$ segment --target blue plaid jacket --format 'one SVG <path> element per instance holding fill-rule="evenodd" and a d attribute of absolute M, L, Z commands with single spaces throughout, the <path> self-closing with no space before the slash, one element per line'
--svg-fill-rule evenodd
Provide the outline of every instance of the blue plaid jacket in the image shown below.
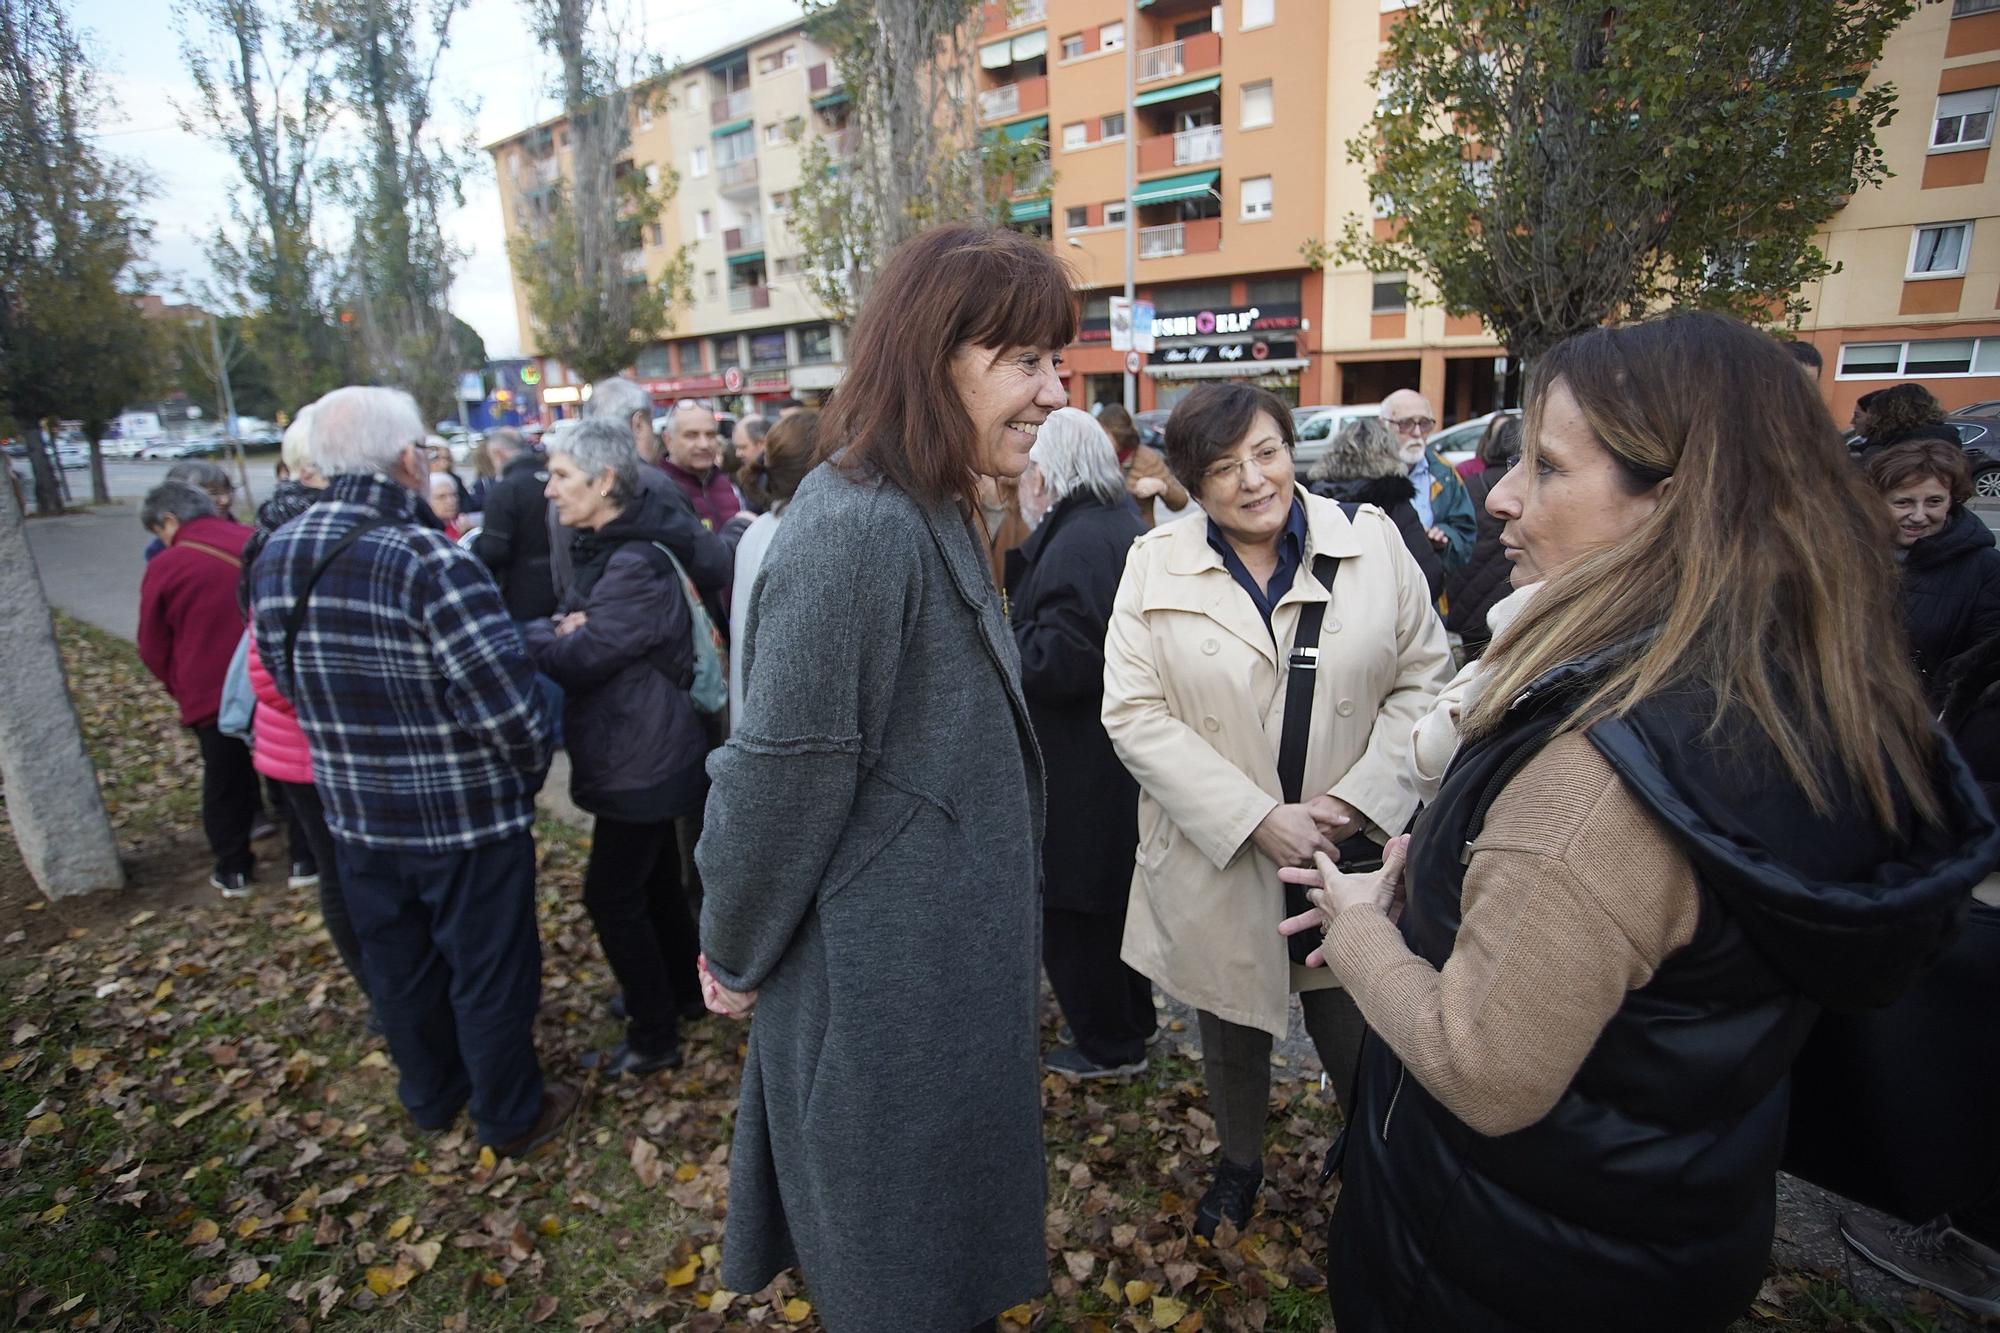
<path fill-rule="evenodd" d="M 372 848 L 445 852 L 488 844 L 532 824 L 533 799 L 551 758 L 554 719 L 534 687 L 532 667 L 494 581 L 481 562 L 449 540 L 414 494 L 379 474 L 337 476 L 326 498 L 276 531 L 254 564 L 251 614 L 259 652 L 274 683 L 292 701 L 309 744 L 329 827 L 337 838 Z M 291 664 L 284 657 L 285 620 L 321 556 L 353 525 L 377 513 L 398 521 L 365 534 L 332 562 L 313 590 Z"/>

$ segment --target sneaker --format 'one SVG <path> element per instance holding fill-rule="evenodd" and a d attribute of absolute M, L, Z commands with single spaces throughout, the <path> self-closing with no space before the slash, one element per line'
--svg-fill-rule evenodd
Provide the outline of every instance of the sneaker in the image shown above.
<path fill-rule="evenodd" d="M 578 1059 L 579 1066 L 587 1070 L 595 1069 L 608 1078 L 627 1076 L 643 1076 L 662 1071 L 679 1068 L 684 1061 L 681 1052 L 676 1048 L 657 1054 L 646 1054 L 623 1042 L 607 1051 L 586 1053 Z"/>
<path fill-rule="evenodd" d="M 1868 1261 L 1905 1281 L 1934 1292 L 1969 1311 L 1987 1316 L 2000 1315 L 2000 1255 L 1951 1226 L 1949 1215 L 1940 1215 L 1921 1225 L 1909 1225 L 1844 1213 L 1839 1220 L 1842 1236 Z"/>
<path fill-rule="evenodd" d="M 530 1128 L 517 1138 L 503 1144 L 491 1145 L 498 1157 L 517 1158 L 528 1156 L 554 1139 L 576 1109 L 579 1099 L 576 1089 L 564 1083 L 549 1083 L 545 1088 L 538 1116 Z"/>
<path fill-rule="evenodd" d="M 1083 1080 L 1122 1078 L 1144 1073 L 1148 1067 L 1148 1061 L 1143 1055 L 1135 1062 L 1116 1065 L 1100 1065 L 1075 1046 L 1063 1046 L 1049 1053 L 1043 1061 L 1045 1068 L 1072 1078 Z"/>
<path fill-rule="evenodd" d="M 287 886 L 294 890 L 312 889 L 319 887 L 320 877 L 317 867 L 310 861 L 297 861 L 292 863 Z"/>
<path fill-rule="evenodd" d="M 1246 1225 L 1254 1211 L 1263 1176 L 1261 1163 L 1241 1167 L 1224 1159 L 1218 1165 L 1214 1182 L 1199 1201 L 1194 1228 L 1197 1235 L 1211 1240 L 1221 1222 L 1226 1220 L 1239 1229 Z"/>
<path fill-rule="evenodd" d="M 266 814 L 259 814 L 253 822 L 250 832 L 250 840 L 254 842 L 263 841 L 275 836 L 279 831 L 278 825 Z"/>
<path fill-rule="evenodd" d="M 220 891 L 223 898 L 230 899 L 248 898 L 251 891 L 249 876 L 242 872 L 213 872 L 210 878 L 210 885 Z"/>
<path fill-rule="evenodd" d="M 1167 1031 L 1164 1026 L 1156 1024 L 1147 1034 L 1144 1039 L 1144 1045 L 1148 1048 L 1153 1048 L 1163 1039 Z M 1071 1046 L 1076 1044 L 1071 1026 L 1066 1021 L 1058 1028 L 1057 1041 L 1059 1046 Z"/>

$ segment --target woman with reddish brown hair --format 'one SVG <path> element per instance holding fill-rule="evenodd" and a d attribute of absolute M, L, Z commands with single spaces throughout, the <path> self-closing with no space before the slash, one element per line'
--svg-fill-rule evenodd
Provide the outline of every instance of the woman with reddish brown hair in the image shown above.
<path fill-rule="evenodd" d="M 2000 633 L 2000 554 L 1991 528 L 1964 506 L 1972 492 L 1969 466 L 1961 445 L 1925 438 L 1896 444 L 1868 458 L 1864 471 L 1885 502 L 1894 528 L 1895 554 L 1901 566 L 1901 601 L 1914 659 L 1933 705 L 1942 703 L 1945 690 L 1944 665 L 1973 646 Z"/>
<path fill-rule="evenodd" d="M 1057 367 L 1076 327 L 1069 274 L 1044 248 L 1019 233 L 957 224 L 915 236 L 889 257 L 856 324 L 845 379 L 817 429 L 819 465 L 799 487 L 763 559 L 737 650 L 743 660 L 743 705 L 728 745 L 710 758 L 712 790 L 697 856 L 706 890 L 701 932 L 709 1007 L 738 1016 L 754 1007 L 734 1138 L 723 1280 L 732 1290 L 755 1291 L 796 1263 L 829 1329 L 978 1329 L 1047 1285 L 1037 1029 L 1043 774 L 1020 683 L 1019 660 L 977 526 L 979 480 L 1020 477 L 1042 421 L 1066 402 Z"/>

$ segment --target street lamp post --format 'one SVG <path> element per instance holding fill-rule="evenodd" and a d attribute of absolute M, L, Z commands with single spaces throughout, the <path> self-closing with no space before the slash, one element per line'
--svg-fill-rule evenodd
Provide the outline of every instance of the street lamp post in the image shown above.
<path fill-rule="evenodd" d="M 1127 0 L 1127 16 L 1125 30 L 1125 143 L 1124 278 L 1123 295 L 1128 312 L 1132 309 L 1135 297 L 1136 233 L 1135 204 L 1136 149 L 1135 94 L 1137 25 L 1136 0 Z M 1123 402 L 1128 415 L 1137 413 L 1137 374 L 1132 370 L 1129 352 L 1123 382 Z"/>

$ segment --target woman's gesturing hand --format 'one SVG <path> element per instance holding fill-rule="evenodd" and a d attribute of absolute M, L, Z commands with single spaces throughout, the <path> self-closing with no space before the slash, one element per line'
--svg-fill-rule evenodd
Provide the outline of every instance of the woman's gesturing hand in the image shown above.
<path fill-rule="evenodd" d="M 1312 910 L 1283 920 L 1279 931 L 1288 937 L 1311 929 L 1326 930 L 1341 911 L 1356 906 L 1371 906 L 1383 912 L 1392 922 L 1400 916 L 1404 898 L 1403 872 L 1410 840 L 1406 834 L 1391 840 L 1385 848 L 1381 869 L 1370 873 L 1343 874 L 1325 854 L 1315 855 L 1315 868 L 1280 867 L 1279 875 L 1284 882 L 1308 886 L 1308 898 L 1315 904 Z M 1316 948 L 1306 960 L 1305 966 L 1319 966 L 1325 963 L 1322 950 Z"/>
<path fill-rule="evenodd" d="M 705 1005 L 711 1012 L 725 1017 L 742 1018 L 749 1015 L 757 1000 L 757 991 L 740 992 L 729 989 L 718 982 L 710 971 L 704 954 L 697 957 L 698 975 Z"/>
<path fill-rule="evenodd" d="M 1326 837 L 1311 808 L 1303 804 L 1280 804 L 1264 817 L 1252 834 L 1252 840 L 1256 847 L 1280 866 L 1304 867 L 1310 865 L 1317 854 L 1336 854 L 1335 844 Z"/>

